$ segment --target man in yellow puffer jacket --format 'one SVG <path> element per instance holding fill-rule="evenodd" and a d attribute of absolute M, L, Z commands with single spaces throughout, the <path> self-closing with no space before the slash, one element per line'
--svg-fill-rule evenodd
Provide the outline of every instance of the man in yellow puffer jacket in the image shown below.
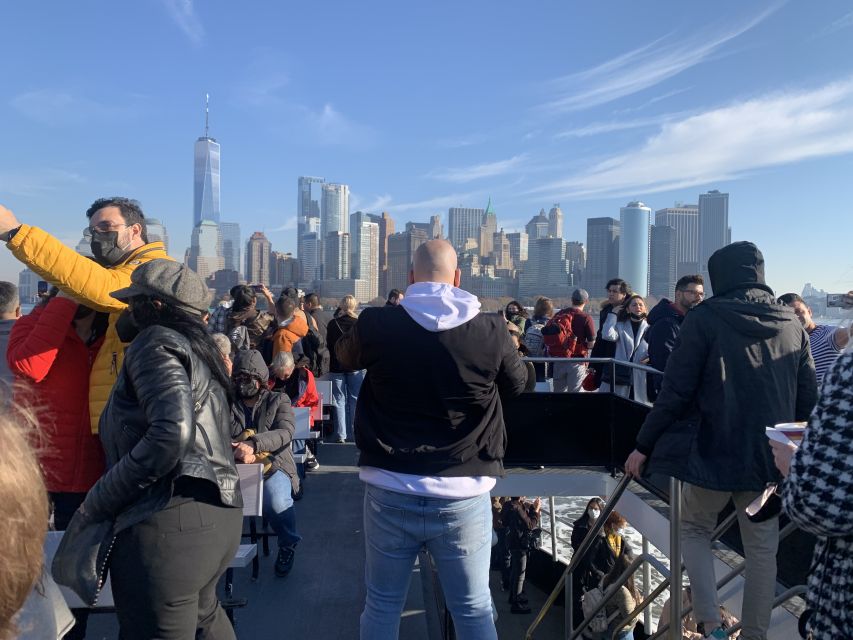
<path fill-rule="evenodd" d="M 19 222 L 12 212 L 0 205 L 0 240 L 5 241 L 14 256 L 44 279 L 75 299 L 78 303 L 110 315 L 109 325 L 104 342 L 93 365 L 90 381 L 89 407 L 93 433 L 97 431 L 99 419 L 122 364 L 125 345 L 120 339 L 116 330 L 116 322 L 126 305 L 110 297 L 109 293 L 129 286 L 131 274 L 138 266 L 151 260 L 168 257 L 162 242 L 148 242 L 144 216 L 138 202 L 129 199 L 116 197 L 99 199 L 88 209 L 89 226 L 87 231 L 95 261 L 81 255 L 44 230 Z"/>

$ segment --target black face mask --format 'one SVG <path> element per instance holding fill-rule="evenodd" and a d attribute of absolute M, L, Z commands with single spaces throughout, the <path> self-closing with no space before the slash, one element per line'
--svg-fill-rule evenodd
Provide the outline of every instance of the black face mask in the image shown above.
<path fill-rule="evenodd" d="M 113 231 L 105 232 L 93 230 L 90 245 L 95 261 L 102 266 L 109 267 L 120 263 L 128 253 L 128 247 L 122 248 L 118 246 L 118 231 Z"/>
<path fill-rule="evenodd" d="M 256 397 L 260 391 L 254 380 L 247 380 L 238 384 L 238 392 L 241 398 L 250 399 Z"/>
<path fill-rule="evenodd" d="M 629 315 L 633 320 L 637 320 L 637 321 L 645 319 L 648 315 L 646 313 L 636 314 L 631 312 Z"/>
<path fill-rule="evenodd" d="M 116 331 L 121 342 L 125 343 L 129 343 L 138 335 L 140 331 L 135 322 L 130 311 L 126 308 L 119 316 L 115 325 Z"/>

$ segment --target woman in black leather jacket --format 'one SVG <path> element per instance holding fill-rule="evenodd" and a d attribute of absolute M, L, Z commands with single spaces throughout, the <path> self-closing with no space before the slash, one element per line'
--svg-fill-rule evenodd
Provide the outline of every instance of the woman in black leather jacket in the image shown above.
<path fill-rule="evenodd" d="M 236 638 L 216 595 L 215 586 L 239 546 L 242 523 L 242 501 L 230 438 L 230 383 L 217 349 L 200 319 L 210 303 L 207 288 L 200 276 L 174 261 L 154 260 L 135 269 L 131 286 L 111 295 L 128 303 L 130 323 L 119 324 L 120 337 L 126 342 L 129 328 L 138 330 L 100 420 L 100 435 L 107 458 L 108 472 L 93 486 L 80 510 L 83 517 L 96 521 L 113 520 L 117 534 L 110 558 L 112 589 L 123 639 L 148 638 Z"/>

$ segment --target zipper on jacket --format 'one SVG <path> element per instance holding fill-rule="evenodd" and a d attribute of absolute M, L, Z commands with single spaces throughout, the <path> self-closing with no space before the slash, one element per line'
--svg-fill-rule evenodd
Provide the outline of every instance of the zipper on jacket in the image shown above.
<path fill-rule="evenodd" d="M 213 456 L 213 451 L 211 443 L 207 434 L 205 430 L 202 425 L 197 423 L 197 427 L 201 433 L 206 445 L 207 450 L 209 455 Z"/>
<path fill-rule="evenodd" d="M 117 352 L 114 351 L 112 354 L 110 372 L 113 376 L 117 374 Z"/>

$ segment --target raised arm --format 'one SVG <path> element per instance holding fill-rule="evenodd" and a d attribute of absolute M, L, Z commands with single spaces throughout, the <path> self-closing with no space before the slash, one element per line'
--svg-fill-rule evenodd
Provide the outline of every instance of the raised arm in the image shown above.
<path fill-rule="evenodd" d="M 37 383 L 42 382 L 50 372 L 65 338 L 77 308 L 77 304 L 67 299 L 53 298 L 45 308 L 37 308 L 29 315 L 21 318 L 15 322 L 10 333 L 6 356 L 8 366 L 13 373 L 27 378 Z"/>

